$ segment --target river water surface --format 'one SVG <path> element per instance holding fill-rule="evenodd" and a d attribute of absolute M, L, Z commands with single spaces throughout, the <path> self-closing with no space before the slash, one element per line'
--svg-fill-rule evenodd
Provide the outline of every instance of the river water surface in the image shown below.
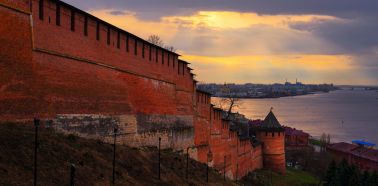
<path fill-rule="evenodd" d="M 331 142 L 337 142 L 342 141 L 349 142 L 354 139 L 361 139 L 378 144 L 378 91 L 354 90 L 338 90 L 328 93 L 323 93 L 300 96 L 268 99 L 241 99 L 239 108 L 235 109 L 240 113 L 245 115 L 251 119 L 263 119 L 268 113 L 271 107 L 273 107 L 273 111 L 282 125 L 290 126 L 308 132 L 314 137 L 318 138 L 323 132 L 331 135 Z"/>

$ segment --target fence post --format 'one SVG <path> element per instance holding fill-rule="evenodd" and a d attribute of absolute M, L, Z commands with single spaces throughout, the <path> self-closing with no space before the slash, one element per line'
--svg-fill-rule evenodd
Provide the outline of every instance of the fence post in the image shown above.
<path fill-rule="evenodd" d="M 34 118 L 35 134 L 34 153 L 34 186 L 38 185 L 37 184 L 37 159 L 38 145 L 39 147 L 38 140 L 38 130 L 40 122 L 40 120 L 36 118 Z"/>
<path fill-rule="evenodd" d="M 209 180 L 209 166 L 207 161 L 206 168 L 206 181 L 208 184 Z"/>
<path fill-rule="evenodd" d="M 75 171 L 76 169 L 74 164 L 71 164 L 70 171 L 70 186 L 74 186 L 75 184 Z"/>
<path fill-rule="evenodd" d="M 114 128 L 114 136 L 113 151 L 113 171 L 112 180 L 112 184 L 115 185 L 115 171 L 116 155 L 116 141 L 117 133 L 118 129 L 116 128 Z"/>
<path fill-rule="evenodd" d="M 160 163 L 160 155 L 161 143 L 161 139 L 159 136 L 158 150 L 158 177 L 159 181 L 161 178 Z"/>
<path fill-rule="evenodd" d="M 238 181 L 238 170 L 239 166 L 237 162 L 236 169 L 236 181 Z"/>
<path fill-rule="evenodd" d="M 186 159 L 186 178 L 188 181 L 188 173 L 189 169 L 188 171 L 189 167 L 189 148 L 191 147 L 187 147 L 186 152 L 187 150 Z"/>
<path fill-rule="evenodd" d="M 206 171 L 206 181 L 209 182 L 209 164 L 211 160 L 212 162 L 212 153 L 210 149 L 209 150 L 207 154 L 207 158 Z"/>
<path fill-rule="evenodd" d="M 226 180 L 226 156 L 224 156 L 224 180 Z"/>

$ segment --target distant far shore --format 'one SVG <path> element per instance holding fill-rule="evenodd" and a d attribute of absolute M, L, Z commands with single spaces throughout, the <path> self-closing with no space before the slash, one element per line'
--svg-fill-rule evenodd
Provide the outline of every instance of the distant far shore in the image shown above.
<path fill-rule="evenodd" d="M 290 94 L 278 94 L 272 95 L 256 96 L 240 96 L 234 97 L 232 98 L 249 99 L 269 99 L 274 98 L 291 97 L 300 96 L 316 94 L 323 93 L 328 93 L 331 91 L 318 91 L 316 92 L 311 92 L 299 94 L 294 94 L 296 95 Z M 213 94 L 213 97 L 222 98 L 227 98 L 229 97 L 223 96 L 214 96 Z M 334 91 L 333 89 L 332 91 Z"/>
<path fill-rule="evenodd" d="M 295 83 L 286 82 L 283 84 L 276 83 L 274 84 L 254 84 L 250 83 L 244 84 L 236 84 L 232 83 L 226 84 L 217 84 L 213 83 L 207 84 L 198 84 L 197 89 L 207 92 L 213 95 L 213 97 L 238 98 L 253 99 L 276 98 L 294 96 L 314 94 L 320 92 L 327 92 L 339 89 L 338 87 L 333 86 L 333 84 L 321 84 L 317 85 L 311 84 L 304 84 L 298 81 Z"/>

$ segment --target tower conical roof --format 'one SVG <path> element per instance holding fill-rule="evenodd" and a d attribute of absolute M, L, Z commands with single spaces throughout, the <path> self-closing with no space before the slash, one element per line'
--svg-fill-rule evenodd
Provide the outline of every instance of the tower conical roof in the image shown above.
<path fill-rule="evenodd" d="M 280 131 L 284 129 L 283 128 L 272 111 L 273 110 L 271 110 L 268 115 L 267 115 L 262 123 L 261 128 L 261 129 L 266 130 Z"/>
<path fill-rule="evenodd" d="M 282 127 L 281 126 L 279 122 L 272 111 L 270 111 L 268 115 L 265 118 L 262 124 L 262 126 L 270 128 Z"/>

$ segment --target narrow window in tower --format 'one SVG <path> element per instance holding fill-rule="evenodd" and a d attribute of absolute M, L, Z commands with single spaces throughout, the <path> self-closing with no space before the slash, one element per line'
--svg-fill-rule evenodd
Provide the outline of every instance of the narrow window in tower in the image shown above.
<path fill-rule="evenodd" d="M 39 3 L 39 19 L 42 20 L 44 19 L 44 0 L 40 0 Z"/>
<path fill-rule="evenodd" d="M 119 50 L 120 46 L 120 31 L 118 31 L 117 36 L 117 47 Z"/>
<path fill-rule="evenodd" d="M 157 64 L 158 62 L 158 48 L 155 48 L 155 53 L 156 57 L 155 58 Z"/>
<path fill-rule="evenodd" d="M 84 18 L 84 35 L 87 36 L 88 36 L 88 18 L 86 15 Z"/>
<path fill-rule="evenodd" d="M 59 26 L 60 26 L 61 20 L 61 15 L 60 17 L 61 14 L 60 3 L 58 0 L 56 3 L 56 25 Z"/>
<path fill-rule="evenodd" d="M 173 56 L 173 68 L 175 68 L 175 64 L 176 58 L 177 57 Z"/>
<path fill-rule="evenodd" d="M 168 52 L 168 62 L 167 63 L 169 67 L 170 64 L 170 54 Z"/>
<path fill-rule="evenodd" d="M 126 34 L 126 51 L 129 52 L 129 36 L 130 35 Z"/>
<path fill-rule="evenodd" d="M 143 41 L 142 48 L 142 58 L 146 57 L 145 56 L 145 43 Z"/>
<path fill-rule="evenodd" d="M 71 31 L 75 31 L 75 11 L 73 10 L 71 10 Z"/>
<path fill-rule="evenodd" d="M 134 44 L 134 54 L 137 55 L 137 39 L 133 40 L 135 41 Z"/>
<path fill-rule="evenodd" d="M 278 136 L 280 136 L 280 132 L 278 132 Z"/>
<path fill-rule="evenodd" d="M 96 31 L 96 39 L 99 40 L 100 40 L 100 24 L 101 23 L 97 22 Z"/>
<path fill-rule="evenodd" d="M 152 59 L 152 47 L 149 43 L 148 47 L 149 45 L 149 61 L 153 60 Z"/>
<path fill-rule="evenodd" d="M 265 132 L 265 136 L 268 136 L 268 132 Z"/>
<path fill-rule="evenodd" d="M 274 132 L 272 132 L 272 137 L 274 137 Z"/>
<path fill-rule="evenodd" d="M 110 33 L 111 29 L 110 31 L 110 26 L 108 26 L 107 29 L 107 44 L 110 45 Z"/>
<path fill-rule="evenodd" d="M 161 54 L 162 52 L 162 64 L 164 64 L 164 51 L 162 50 Z"/>

